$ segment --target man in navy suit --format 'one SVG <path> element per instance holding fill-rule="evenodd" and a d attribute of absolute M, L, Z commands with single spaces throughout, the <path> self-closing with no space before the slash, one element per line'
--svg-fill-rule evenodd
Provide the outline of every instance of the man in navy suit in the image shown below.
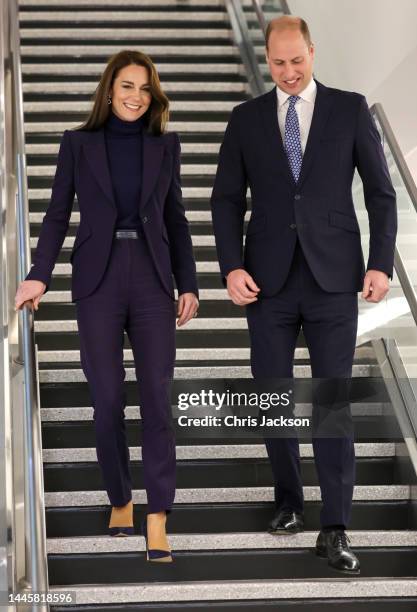
<path fill-rule="evenodd" d="M 285 16 L 271 21 L 266 32 L 266 56 L 275 87 L 265 94 L 236 106 L 233 110 L 223 139 L 211 201 L 214 231 L 222 279 L 234 304 L 245 306 L 251 342 L 251 367 L 255 379 L 292 378 L 294 353 L 297 337 L 302 326 L 310 356 L 312 377 L 350 380 L 356 341 L 358 309 L 357 291 L 369 302 L 378 302 L 387 294 L 392 276 L 397 221 L 395 192 L 392 185 L 378 132 L 363 95 L 326 87 L 312 77 L 314 53 L 307 24 L 298 17 Z M 355 460 L 353 435 L 340 437 L 313 437 L 313 448 L 322 497 L 321 529 L 316 546 L 317 555 L 328 558 L 329 565 L 345 573 L 360 573 L 359 561 L 351 550 L 345 533 L 350 517 L 355 475 Z M 295 533 L 303 529 L 303 496 L 297 437 L 265 438 L 274 477 L 276 512 L 268 531 L 274 534 Z M 356 167 L 361 176 L 370 226 L 369 256 L 365 272 L 359 227 L 352 199 L 352 178 Z M 246 234 L 244 254 L 242 247 L 247 185 L 251 192 L 252 211 Z"/>

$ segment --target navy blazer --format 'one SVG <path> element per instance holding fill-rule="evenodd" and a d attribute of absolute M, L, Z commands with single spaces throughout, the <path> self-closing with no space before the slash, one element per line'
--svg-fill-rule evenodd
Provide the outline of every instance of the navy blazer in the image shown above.
<path fill-rule="evenodd" d="M 359 94 L 326 87 L 317 81 L 317 92 L 311 126 L 303 158 L 300 176 L 296 184 L 291 172 L 278 125 L 276 87 L 265 94 L 236 106 L 232 112 L 220 150 L 218 167 L 211 199 L 212 214 L 217 251 L 224 285 L 226 275 L 233 269 L 244 268 L 251 274 L 261 290 L 260 295 L 271 296 L 281 289 L 289 272 L 297 236 L 316 280 L 326 292 L 356 292 L 362 290 L 365 270 L 359 227 L 352 198 L 352 182 L 355 166 L 361 176 L 370 226 L 370 246 L 367 268 L 383 271 L 392 277 L 397 221 L 396 196 L 390 177 L 379 134 L 364 97 Z M 251 191 L 252 212 L 247 230 L 244 254 L 242 250 L 244 216 L 247 209 L 246 194 L 248 184 Z"/>
<path fill-rule="evenodd" d="M 49 288 L 52 272 L 67 231 L 75 193 L 77 197 L 80 214 L 80 221 L 71 255 L 72 271 L 72 301 L 89 295 L 95 290 L 103 276 L 111 251 L 117 214 L 107 157 L 103 126 L 95 131 L 65 130 L 61 141 L 50 203 L 44 217 L 32 267 L 25 280 L 42 280 Z M 156 136 L 143 131 L 143 173 L 141 197 L 138 203 L 143 228 L 154 264 L 163 286 L 169 295 L 174 298 L 173 273 L 179 293 L 192 292 L 198 296 L 196 270 L 189 227 L 182 202 L 180 175 L 180 144 L 178 135 L 174 132 Z"/>

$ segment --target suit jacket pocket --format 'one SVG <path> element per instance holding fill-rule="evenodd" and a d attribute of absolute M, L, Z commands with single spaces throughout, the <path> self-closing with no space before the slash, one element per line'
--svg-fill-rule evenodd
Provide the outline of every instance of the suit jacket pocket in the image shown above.
<path fill-rule="evenodd" d="M 72 262 L 73 257 L 75 253 L 78 249 L 91 235 L 92 231 L 89 225 L 85 222 L 80 224 L 77 232 L 72 251 L 70 257 L 70 262 Z"/>
<path fill-rule="evenodd" d="M 359 226 L 356 217 L 342 213 L 334 210 L 329 212 L 329 225 L 349 231 L 354 232 L 359 234 L 360 232 Z"/>

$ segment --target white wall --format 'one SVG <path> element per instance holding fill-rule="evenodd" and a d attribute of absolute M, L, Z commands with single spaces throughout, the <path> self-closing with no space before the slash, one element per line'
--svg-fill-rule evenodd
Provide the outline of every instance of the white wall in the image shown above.
<path fill-rule="evenodd" d="M 326 85 L 363 93 L 367 97 L 368 103 L 381 102 L 387 115 L 414 178 L 417 183 L 417 0 L 316 0 L 287 0 L 291 13 L 303 17 L 309 25 L 312 38 L 316 48 L 315 63 L 315 77 Z"/>

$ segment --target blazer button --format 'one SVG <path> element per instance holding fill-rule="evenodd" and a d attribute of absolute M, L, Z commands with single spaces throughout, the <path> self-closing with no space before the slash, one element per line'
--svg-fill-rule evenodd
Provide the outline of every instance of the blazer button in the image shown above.
<path fill-rule="evenodd" d="M 300 200 L 301 199 L 301 195 L 297 194 L 298 195 L 295 195 L 294 199 L 296 200 Z"/>
<path fill-rule="evenodd" d="M 146 223 L 148 220 L 148 216 L 147 218 L 146 216 L 142 218 L 143 223 Z"/>
<path fill-rule="evenodd" d="M 296 224 L 292 223 L 289 227 L 292 229 L 296 229 Z"/>

